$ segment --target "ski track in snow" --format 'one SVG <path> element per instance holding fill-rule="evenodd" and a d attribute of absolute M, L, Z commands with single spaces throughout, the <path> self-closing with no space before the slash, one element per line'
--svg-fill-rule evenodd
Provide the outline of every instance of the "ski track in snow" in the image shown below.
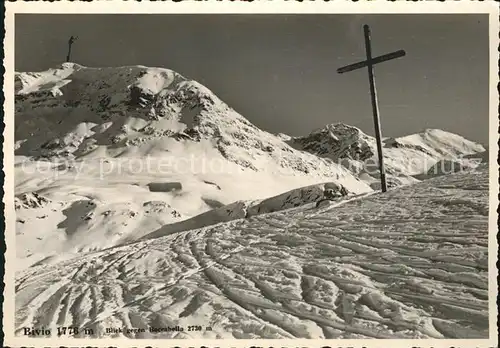
<path fill-rule="evenodd" d="M 22 334 L 23 327 L 73 326 L 92 329 L 97 337 L 120 336 L 105 333 L 105 328 L 185 327 L 183 332 L 143 333 L 119 334 L 132 338 L 409 338 L 486 338 L 488 334 L 488 272 L 487 268 L 488 228 L 488 173 L 486 169 L 476 172 L 455 174 L 392 190 L 384 194 L 367 195 L 322 208 L 303 208 L 262 215 L 120 246 L 88 254 L 56 264 L 32 267 L 18 273 L 16 279 L 16 334 Z M 188 325 L 200 325 L 211 330 L 187 331 Z"/>

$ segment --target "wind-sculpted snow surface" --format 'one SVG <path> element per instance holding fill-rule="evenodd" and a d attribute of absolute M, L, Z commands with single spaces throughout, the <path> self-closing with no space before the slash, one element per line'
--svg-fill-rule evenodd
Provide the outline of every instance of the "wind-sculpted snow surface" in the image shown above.
<path fill-rule="evenodd" d="M 43 265 L 18 272 L 16 278 L 16 326 L 18 335 L 22 335 L 24 327 L 50 328 L 57 326 L 71 326 L 92 329 L 95 336 L 104 337 L 123 335 L 132 338 L 231 338 L 488 338 L 488 169 L 483 164 L 474 171 L 443 176 L 420 183 L 391 190 L 386 193 L 364 194 L 323 207 L 306 206 L 178 233 L 86 254 L 54 265 Z M 106 334 L 106 328 L 126 329 L 120 334 Z M 187 331 L 189 325 L 201 325 L 202 331 Z M 146 330 L 140 333 L 126 331 L 133 328 Z M 165 331 L 176 326 L 185 330 Z M 150 328 L 164 331 L 152 334 Z"/>

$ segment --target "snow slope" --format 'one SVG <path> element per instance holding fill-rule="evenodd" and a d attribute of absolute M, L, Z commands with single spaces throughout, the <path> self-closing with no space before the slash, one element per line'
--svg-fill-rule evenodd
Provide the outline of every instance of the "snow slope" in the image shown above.
<path fill-rule="evenodd" d="M 16 73 L 16 110 L 15 135 L 16 145 L 15 188 L 17 207 L 16 228 L 18 267 L 23 268 L 36 264 L 57 262 L 76 253 L 99 250 L 142 238 L 152 233 L 163 235 L 314 202 L 321 194 L 324 182 L 333 182 L 343 185 L 352 193 L 366 193 L 378 188 L 377 175 L 362 170 L 361 160 L 373 156 L 374 140 L 356 128 L 344 125 L 332 125 L 305 138 L 292 138 L 284 134 L 274 135 L 259 129 L 227 105 L 206 87 L 169 69 L 138 66 L 102 68 L 90 68 L 72 63 L 64 63 L 59 67 L 42 72 Z M 418 136 L 399 138 L 386 153 L 389 168 L 405 168 L 411 160 L 421 161 L 422 151 L 414 149 L 418 146 L 432 154 L 433 161 L 445 153 L 471 153 L 481 147 L 447 132 L 430 131 Z M 389 176 L 389 183 L 406 184 L 418 181 L 410 176 Z M 339 158 L 351 161 L 348 167 L 345 162 L 335 163 Z"/>
<path fill-rule="evenodd" d="M 353 198 L 320 209 L 305 206 L 132 243 L 96 252 L 84 253 L 73 259 L 26 269 L 16 273 L 16 327 L 20 336 L 24 327 L 72 326 L 92 329 L 97 337 L 212 338 L 430 338 L 486 338 L 488 334 L 488 166 L 481 165 L 473 171 L 457 173 L 394 189 L 384 194 L 370 194 Z M 145 329 L 144 332 L 105 333 L 105 327 Z M 185 327 L 200 324 L 202 331 L 166 331 L 170 327 Z M 165 331 L 152 333 L 149 328 Z"/>

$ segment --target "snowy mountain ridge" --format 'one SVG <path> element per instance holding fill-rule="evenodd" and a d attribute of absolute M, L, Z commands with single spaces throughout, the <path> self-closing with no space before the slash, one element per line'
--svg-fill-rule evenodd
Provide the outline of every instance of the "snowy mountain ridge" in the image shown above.
<path fill-rule="evenodd" d="M 115 68 L 88 68 L 66 62 L 60 69 L 52 69 L 43 73 L 16 73 L 18 85 L 16 104 L 17 118 L 21 120 L 16 128 L 17 153 L 22 155 L 50 157 L 57 156 L 72 156 L 79 158 L 94 156 L 160 155 L 168 149 L 168 140 L 207 141 L 226 159 L 239 165 L 256 171 L 268 169 L 270 163 L 289 171 L 324 175 L 332 177 L 350 175 L 344 169 L 304 152 L 295 150 L 273 135 L 259 129 L 224 103 L 207 88 L 168 69 L 150 68 L 139 66 Z"/>
<path fill-rule="evenodd" d="M 335 161 L 343 159 L 364 161 L 375 156 L 377 151 L 375 138 L 366 134 L 359 128 L 341 123 L 328 125 L 305 136 L 297 137 L 291 137 L 288 142 L 298 148 Z M 406 157 L 415 156 L 434 158 L 454 158 L 465 155 L 484 152 L 485 148 L 480 144 L 466 139 L 462 136 L 438 129 L 426 129 L 420 133 L 394 138 L 383 138 L 384 159 L 390 160 L 396 157 Z M 393 162 L 389 161 L 389 172 L 405 172 L 402 166 L 394 166 Z M 418 174 L 410 170 L 410 174 Z"/>
<path fill-rule="evenodd" d="M 85 254 L 51 265 L 39 264 L 16 273 L 16 335 L 23 335 L 23 328 L 46 323 L 45 328 L 60 325 L 88 328 L 98 338 L 247 338 L 326 338 L 330 339 L 395 338 L 488 338 L 488 301 L 488 166 L 480 165 L 477 171 L 448 175 L 362 198 L 346 200 L 320 210 L 298 208 L 175 233 L 160 233 L 154 238 Z M 210 330 L 191 332 L 167 331 L 159 332 L 148 329 L 192 325 L 210 324 Z M 144 331 L 107 332 L 106 327 L 143 328 Z"/>
<path fill-rule="evenodd" d="M 325 182 L 339 184 L 352 194 L 370 193 L 380 182 L 374 175 L 365 170 L 363 161 L 374 157 L 374 140 L 357 128 L 342 124 L 330 125 L 305 137 L 290 137 L 284 134 L 274 135 L 261 130 L 228 106 L 206 87 L 169 69 L 140 66 L 103 68 L 89 68 L 73 63 L 64 63 L 58 68 L 36 73 L 16 73 L 16 113 L 15 134 L 17 159 L 15 169 L 18 240 L 22 246 L 18 251 L 23 265 L 49 261 L 54 254 L 97 250 L 140 238 L 156 231 L 182 231 L 255 215 L 292 208 L 306 204 L 313 204 L 323 198 Z M 423 159 L 431 158 L 431 166 L 448 153 L 471 153 L 482 148 L 458 137 L 432 131 L 427 134 L 387 140 L 386 162 L 389 169 L 389 183 L 402 184 L 416 182 L 407 167 L 416 158 L 420 166 Z M 41 234 L 31 232 L 36 228 L 41 228 Z M 442 143 L 438 139 L 442 134 L 446 135 Z"/>
<path fill-rule="evenodd" d="M 466 139 L 462 136 L 438 129 L 426 129 L 420 133 L 394 138 L 383 138 L 383 144 L 384 162 L 389 180 L 397 185 L 403 183 L 411 183 L 409 176 L 425 173 L 441 160 L 456 160 L 466 155 L 480 154 L 486 151 L 482 145 Z M 284 138 L 288 144 L 299 150 L 310 152 L 320 157 L 327 158 L 343 165 L 359 176 L 376 175 L 378 162 L 376 142 L 375 138 L 366 134 L 359 128 L 341 123 L 328 125 L 305 136 Z"/>

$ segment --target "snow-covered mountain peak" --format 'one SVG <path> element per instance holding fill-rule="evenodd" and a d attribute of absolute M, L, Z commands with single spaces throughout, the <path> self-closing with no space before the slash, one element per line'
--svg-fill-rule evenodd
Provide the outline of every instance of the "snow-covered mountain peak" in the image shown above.
<path fill-rule="evenodd" d="M 389 186 L 410 183 L 415 179 L 411 176 L 427 172 L 443 159 L 454 160 L 465 155 L 480 153 L 486 151 L 482 145 L 466 139 L 462 136 L 439 129 L 426 129 L 420 133 L 394 138 L 383 138 L 383 149 L 385 168 L 388 175 Z M 328 158 L 343 165 L 367 182 L 371 182 L 373 188 L 379 188 L 377 147 L 375 138 L 366 134 L 359 128 L 341 123 L 327 125 L 305 136 L 287 139 L 287 143 L 297 149 L 309 152 L 321 157 Z"/>
<path fill-rule="evenodd" d="M 321 177 L 321 181 L 349 179 L 353 185 L 369 189 L 354 178 L 351 173 L 340 165 L 329 162 L 312 154 L 294 149 L 281 138 L 258 128 L 215 95 L 209 88 L 170 69 L 138 66 L 91 68 L 72 63 L 65 63 L 57 68 L 35 73 L 16 73 L 16 154 L 37 158 L 72 157 L 77 159 L 103 157 L 160 157 L 173 155 L 177 158 L 190 158 L 194 156 L 227 161 L 244 170 L 275 172 L 288 175 L 304 175 Z"/>
<path fill-rule="evenodd" d="M 333 124 L 329 124 L 322 128 L 311 132 L 308 136 L 296 137 L 290 140 L 290 144 L 299 149 L 310 152 L 323 157 L 329 158 L 336 161 L 342 158 L 364 160 L 373 156 L 373 151 L 372 147 L 374 139 L 362 132 L 359 128 L 342 123 L 337 123 Z"/>
<path fill-rule="evenodd" d="M 92 134 L 86 134 L 85 138 L 96 138 L 96 132 L 107 133 L 108 143 L 102 137 L 93 143 L 100 145 L 137 145 L 155 137 L 179 135 L 191 132 L 196 135 L 215 136 L 230 122 L 238 121 L 246 126 L 251 124 L 231 109 L 206 87 L 169 69 L 138 66 L 103 68 L 88 68 L 72 63 L 65 63 L 59 67 L 42 72 L 16 73 L 16 113 L 27 122 L 21 122 L 16 139 L 24 140 L 38 128 L 44 141 L 64 136 L 76 126 L 84 122 L 97 127 L 97 131 Z M 32 154 L 42 147 L 44 142 L 37 144 L 29 140 L 21 148 L 25 154 Z M 123 134 L 126 129 L 149 133 L 144 136 L 137 134 Z M 75 153 L 78 144 L 72 149 L 65 149 L 71 153 Z M 45 155 L 54 155 L 50 152 L 44 151 Z M 105 125 L 108 121 L 113 126 Z"/>

